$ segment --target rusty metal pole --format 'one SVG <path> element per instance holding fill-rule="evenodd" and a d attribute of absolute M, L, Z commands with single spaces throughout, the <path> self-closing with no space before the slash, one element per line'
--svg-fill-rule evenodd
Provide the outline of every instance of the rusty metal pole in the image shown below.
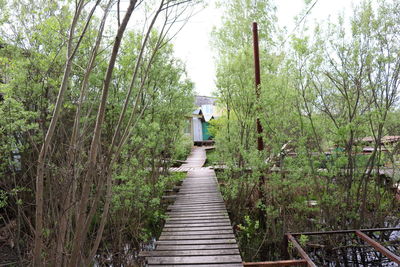
<path fill-rule="evenodd" d="M 315 264 L 308 255 L 302 248 L 295 238 L 290 234 L 285 234 L 287 235 L 287 239 L 291 242 L 296 249 L 297 251 L 303 259 L 307 261 L 307 263 L 308 267 L 317 267 Z"/>
<path fill-rule="evenodd" d="M 362 239 L 367 243 L 372 246 L 381 253 L 394 262 L 398 264 L 400 264 L 400 257 L 389 250 L 381 244 L 371 238 L 365 234 L 360 231 L 361 230 L 356 230 L 355 233 Z"/>
<path fill-rule="evenodd" d="M 253 35 L 254 57 L 255 79 L 256 93 L 257 103 L 260 98 L 260 87 L 261 83 L 260 70 L 259 50 L 258 29 L 257 22 L 253 22 Z M 262 152 L 264 149 L 264 144 L 262 136 L 263 130 L 260 120 L 257 113 L 256 125 L 257 123 L 257 145 L 258 151 Z M 262 204 L 266 205 L 266 198 L 264 189 L 265 187 L 265 177 L 263 173 L 259 176 L 258 194 Z M 266 223 L 266 215 L 261 207 L 259 209 L 259 218 L 261 226 L 264 227 Z M 259 110 L 258 102 L 256 108 L 257 108 L 257 112 Z"/>
<path fill-rule="evenodd" d="M 259 49 L 258 31 L 258 27 L 256 22 L 253 22 L 253 35 L 254 57 L 255 76 L 256 94 L 257 100 L 260 99 L 260 87 L 261 83 L 260 70 Z M 257 117 L 257 132 L 258 136 L 257 141 L 257 146 L 259 151 L 263 151 L 264 149 L 264 145 L 262 136 L 263 130 L 259 117 Z"/>

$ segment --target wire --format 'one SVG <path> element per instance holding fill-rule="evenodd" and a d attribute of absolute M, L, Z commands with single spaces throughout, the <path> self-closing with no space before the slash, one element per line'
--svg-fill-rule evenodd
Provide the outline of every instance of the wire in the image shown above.
<path fill-rule="evenodd" d="M 312 5 L 307 11 L 301 19 L 296 25 L 291 32 L 284 41 L 283 44 L 285 44 L 288 39 L 293 33 L 300 25 L 306 17 L 311 11 L 317 3 L 320 0 L 316 0 Z"/>

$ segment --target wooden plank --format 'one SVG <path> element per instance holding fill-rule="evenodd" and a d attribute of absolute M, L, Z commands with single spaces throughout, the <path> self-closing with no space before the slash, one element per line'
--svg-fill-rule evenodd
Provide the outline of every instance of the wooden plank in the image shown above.
<path fill-rule="evenodd" d="M 227 219 L 228 217 L 228 216 L 223 214 L 211 215 L 203 215 L 205 216 L 199 215 L 181 215 L 175 214 L 177 215 L 168 216 L 167 219 L 169 221 L 173 221 L 192 220 L 201 220 L 212 219 L 210 220 L 219 219 Z"/>
<path fill-rule="evenodd" d="M 210 202 L 216 200 L 218 200 L 218 204 L 224 204 L 222 197 L 223 196 L 215 195 L 208 195 L 210 196 L 200 195 L 196 196 L 195 194 L 185 195 L 181 195 L 178 193 L 176 201 L 179 202 L 184 202 L 181 204 L 185 205 L 189 205 L 191 203 L 186 203 L 185 201 L 191 202 L 189 201 L 204 200 L 209 200 Z"/>
<path fill-rule="evenodd" d="M 162 231 L 164 232 L 160 235 L 163 236 L 169 236 L 174 235 L 178 236 L 183 235 L 206 235 L 204 234 L 210 235 L 229 234 L 233 234 L 233 233 L 232 229 L 224 230 L 210 230 L 209 228 L 205 234 L 204 230 L 200 231 L 193 230 L 191 227 L 190 229 L 189 229 L 182 231 Z"/>
<path fill-rule="evenodd" d="M 216 179 L 209 179 L 211 178 L 206 179 L 202 179 L 196 178 L 198 179 L 192 179 L 186 178 L 182 183 L 182 187 L 183 187 L 191 189 L 195 189 L 198 187 L 209 187 L 214 186 L 214 189 L 217 189 L 216 184 L 217 186 L 218 182 Z"/>
<path fill-rule="evenodd" d="M 201 182 L 195 181 L 197 182 L 189 183 L 183 183 L 180 188 L 180 190 L 192 191 L 193 192 L 197 193 L 197 191 L 195 190 L 199 189 L 199 191 L 207 189 L 207 190 L 211 190 L 216 193 L 220 193 L 218 188 L 218 184 L 216 181 L 208 182 Z"/>
<path fill-rule="evenodd" d="M 222 201 L 222 197 L 220 195 L 212 193 L 207 193 L 207 195 L 203 193 L 195 194 L 192 193 L 188 194 L 181 194 L 180 192 L 178 193 L 179 199 L 178 197 L 177 201 L 188 200 L 195 200 L 199 199 L 202 200 L 204 199 L 213 200 L 217 199 Z"/>
<path fill-rule="evenodd" d="M 182 182 L 182 186 L 191 189 L 195 189 L 198 187 L 207 187 L 214 186 L 218 184 L 218 180 L 217 179 L 209 178 L 187 178 Z M 217 189 L 219 188 L 215 187 L 213 187 Z"/>
<path fill-rule="evenodd" d="M 200 190 L 207 189 L 212 190 L 216 192 L 219 192 L 217 186 L 217 182 L 214 181 L 210 182 L 203 182 L 195 181 L 197 182 L 189 183 L 185 182 L 180 186 L 180 190 L 184 190 L 196 192 L 197 189 L 202 189 Z"/>
<path fill-rule="evenodd" d="M 210 214 L 221 213 L 227 213 L 226 209 L 220 208 L 216 209 L 174 209 L 167 212 L 167 216 L 169 214 L 175 213 L 188 214 L 202 214 L 206 213 Z"/>
<path fill-rule="evenodd" d="M 218 196 L 198 196 L 190 195 L 193 197 L 182 197 L 180 196 L 176 198 L 176 204 L 180 205 L 184 204 L 185 205 L 192 205 L 195 203 L 200 205 L 202 201 L 205 204 L 217 204 L 215 203 L 222 204 L 223 202 L 222 197 Z"/>
<path fill-rule="evenodd" d="M 216 194 L 214 194 L 210 193 L 209 195 L 199 194 L 200 195 L 192 194 L 187 194 L 185 195 L 177 193 L 179 194 L 177 200 L 177 202 L 184 201 L 182 200 L 189 201 L 208 200 L 211 202 L 211 200 L 219 200 L 221 204 L 222 202 L 222 197 Z"/>
<path fill-rule="evenodd" d="M 185 216 L 179 217 L 181 216 L 168 217 L 167 216 L 166 221 L 170 223 L 174 221 L 177 221 L 177 223 L 184 221 L 193 221 L 196 223 L 195 221 L 202 221 L 206 222 L 208 221 L 212 222 L 223 221 L 229 221 L 229 216 L 221 214 L 221 215 L 202 216 L 190 217 L 192 216 Z"/>
<path fill-rule="evenodd" d="M 164 228 L 165 227 L 171 228 L 180 227 L 178 228 L 184 227 L 188 228 L 193 227 L 210 226 L 231 226 L 230 222 L 229 221 L 225 221 L 223 222 L 217 222 L 199 223 L 179 223 L 181 224 L 175 223 L 171 224 L 169 223 L 165 224 Z"/>
<path fill-rule="evenodd" d="M 169 211 L 170 213 L 175 212 L 173 213 L 179 212 L 184 213 L 188 212 L 195 213 L 202 213 L 207 212 L 211 213 L 226 212 L 226 209 L 222 208 L 220 208 L 214 207 L 216 208 L 204 209 L 200 209 L 180 208 L 170 209 Z"/>
<path fill-rule="evenodd" d="M 238 248 L 238 245 L 235 243 L 230 243 L 226 244 L 209 244 L 201 245 L 203 244 L 197 245 L 185 245 L 181 244 L 175 245 L 162 245 L 164 244 L 157 245 L 157 251 L 161 251 L 166 250 L 170 251 L 173 250 L 207 250 L 212 249 L 210 250 L 217 249 L 227 249 Z"/>
<path fill-rule="evenodd" d="M 204 196 L 199 196 L 197 197 L 192 195 L 191 197 L 177 197 L 176 202 L 177 203 L 179 203 L 184 202 L 185 204 L 202 203 L 200 202 L 207 203 L 222 203 L 222 197 Z"/>
<path fill-rule="evenodd" d="M 213 197 L 217 198 L 222 199 L 221 195 L 219 193 L 215 192 L 202 192 L 194 193 L 190 192 L 186 193 L 178 192 L 179 198 L 180 199 L 193 199 L 203 197 Z"/>
<path fill-rule="evenodd" d="M 179 192 L 176 194 L 180 197 L 176 200 L 182 200 L 184 199 L 189 200 L 193 200 L 197 198 L 217 198 L 221 200 L 221 204 L 223 203 L 222 196 L 216 193 L 210 193 L 212 192 L 206 193 L 198 193 L 200 194 L 192 193 L 188 193 L 184 194 L 180 192 Z"/>
<path fill-rule="evenodd" d="M 217 184 L 218 181 L 216 179 L 210 178 L 203 178 L 205 179 L 197 178 L 186 178 L 182 183 L 182 185 L 193 185 L 197 186 L 208 185 L 213 185 Z"/>
<path fill-rule="evenodd" d="M 214 184 L 213 188 L 209 187 L 204 187 L 200 188 L 198 187 L 195 189 L 190 189 L 180 188 L 178 192 L 181 195 L 194 194 L 192 195 L 205 194 L 212 194 L 219 195 L 219 193 L 215 187 L 215 185 Z"/>
<path fill-rule="evenodd" d="M 161 235 L 159 239 L 160 241 L 167 240 L 205 240 L 224 239 L 234 239 L 235 237 L 233 234 L 233 233 L 229 234 L 217 234 L 213 235 L 211 234 L 207 235 L 203 234 L 195 235 Z"/>
<path fill-rule="evenodd" d="M 148 264 L 203 264 L 226 263 L 241 263 L 242 261 L 240 256 L 238 255 L 230 255 L 226 256 L 222 255 L 224 256 L 203 256 L 183 257 L 185 256 L 179 257 L 151 257 L 147 258 Z"/>
<path fill-rule="evenodd" d="M 219 215 L 207 215 L 203 216 L 199 215 L 193 216 L 186 216 L 184 215 L 180 216 L 176 215 L 168 217 L 167 220 L 167 221 L 171 222 L 176 221 L 178 222 L 190 220 L 215 220 L 224 219 L 229 220 L 229 218 L 227 215 L 221 214 Z"/>
<path fill-rule="evenodd" d="M 198 250 L 178 250 L 148 251 L 142 251 L 139 256 L 152 257 L 158 257 L 162 256 L 165 257 L 186 256 L 208 256 L 229 255 L 238 255 L 240 254 L 238 249 L 237 248 L 234 248 L 230 249 L 220 249 Z"/>
<path fill-rule="evenodd" d="M 220 201 L 199 203 L 194 203 L 181 201 L 180 203 L 176 203 L 172 205 L 169 205 L 169 208 L 174 209 L 185 209 L 202 210 L 213 209 L 217 208 L 226 210 L 226 206 L 222 205 Z"/>
<path fill-rule="evenodd" d="M 193 208 L 198 209 L 211 208 L 216 207 L 221 208 L 225 208 L 225 206 L 222 202 L 218 202 L 216 203 L 208 203 L 196 205 L 189 203 L 182 203 L 180 204 L 176 203 L 172 205 L 171 205 L 168 207 L 175 208 Z"/>
<path fill-rule="evenodd" d="M 210 211 L 205 209 L 203 210 L 196 211 L 188 210 L 184 210 L 172 211 L 165 213 L 168 215 L 172 215 L 176 214 L 183 215 L 205 215 L 222 214 L 228 214 L 226 210 L 222 209 L 218 210 L 212 210 Z"/>
<path fill-rule="evenodd" d="M 201 177 L 190 177 L 191 174 L 190 173 L 186 176 L 188 177 L 182 182 L 186 184 L 199 183 L 206 183 L 210 184 L 212 183 L 216 183 L 217 181 L 216 177 L 205 177 L 207 176 Z"/>
<path fill-rule="evenodd" d="M 196 195 L 201 194 L 212 194 L 219 195 L 220 193 L 218 190 L 216 185 L 212 185 L 210 184 L 202 186 L 197 184 L 196 185 L 192 185 L 188 186 L 184 185 L 180 188 L 179 193 L 182 195 L 192 194 Z"/>
<path fill-rule="evenodd" d="M 222 201 L 218 200 L 198 200 L 186 201 L 182 200 L 178 200 L 174 203 L 179 204 L 185 203 L 188 204 L 195 205 L 208 204 L 215 203 L 219 203 Z"/>
<path fill-rule="evenodd" d="M 211 190 L 214 192 L 219 192 L 219 191 L 216 185 L 218 184 L 216 182 L 208 183 L 202 183 L 196 182 L 192 184 L 193 185 L 184 183 L 179 187 L 180 191 L 182 190 L 189 191 L 197 193 L 198 192 L 197 189 L 199 189 L 199 191 L 207 189 L 207 190 Z"/>
<path fill-rule="evenodd" d="M 175 216 L 179 215 L 192 216 L 192 215 L 203 216 L 203 215 L 207 216 L 219 214 L 229 214 L 225 211 L 227 210 L 220 209 L 222 210 L 210 210 L 212 211 L 206 210 L 193 211 L 191 210 L 182 210 L 170 212 L 167 212 L 167 216 L 171 216 L 175 215 Z"/>
<path fill-rule="evenodd" d="M 205 231 L 224 230 L 228 230 L 232 231 L 232 227 L 230 225 L 228 226 L 211 226 L 193 227 L 188 228 L 182 227 L 164 227 L 163 232 L 174 232 L 187 231 L 188 229 L 191 231 Z"/>
<path fill-rule="evenodd" d="M 180 189 L 178 192 L 179 196 L 180 196 L 184 197 L 189 195 L 197 197 L 198 196 L 202 196 L 200 195 L 207 196 L 205 195 L 216 196 L 220 197 L 222 196 L 218 193 L 214 187 L 214 189 L 204 188 L 197 188 L 195 189 L 199 191 L 195 191 L 191 189 L 189 190 L 190 189 L 184 190 L 186 189 Z"/>
<path fill-rule="evenodd" d="M 232 238 L 230 239 L 219 239 L 191 240 L 160 240 L 156 241 L 156 244 L 165 245 L 177 245 L 181 244 L 182 245 L 195 245 L 214 244 L 236 244 L 236 240 Z"/>
<path fill-rule="evenodd" d="M 178 211 L 179 210 L 206 211 L 210 210 L 209 211 L 217 209 L 221 210 L 221 209 L 226 211 L 226 207 L 221 205 L 217 203 L 211 203 L 197 204 L 193 204 L 189 203 L 186 205 L 182 205 L 177 203 L 174 205 L 170 205 L 168 208 L 169 211 L 177 210 Z"/>
<path fill-rule="evenodd" d="M 209 216 L 228 216 L 228 214 L 227 212 L 223 210 L 211 211 L 198 211 L 192 212 L 194 211 L 183 210 L 185 211 L 180 211 L 168 212 L 167 215 L 169 218 L 174 217 L 197 217 L 202 216 L 200 217 Z"/>
<path fill-rule="evenodd" d="M 220 207 L 225 207 L 224 203 L 222 201 L 214 203 L 213 203 L 196 204 L 188 203 L 181 201 L 183 203 L 175 203 L 170 205 L 170 207 L 187 207 L 200 208 L 213 207 L 211 206 Z"/>
<path fill-rule="evenodd" d="M 202 179 L 196 178 L 198 179 L 194 179 L 186 178 L 182 183 L 182 187 L 191 188 L 189 189 L 194 189 L 198 187 L 205 187 L 214 186 L 215 189 L 218 189 L 215 187 L 218 183 L 219 182 L 215 179 L 209 179 L 211 178 L 206 179 Z"/>
<path fill-rule="evenodd" d="M 213 188 L 217 189 L 216 184 L 217 186 L 218 182 L 216 179 L 197 179 L 190 179 L 188 178 L 182 182 L 182 188 L 195 189 L 198 187 L 209 187 L 213 186 Z"/>
<path fill-rule="evenodd" d="M 178 196 L 177 201 L 188 200 L 194 200 L 203 198 L 210 198 L 210 200 L 215 199 L 216 199 L 220 200 L 219 204 L 223 204 L 223 201 L 222 196 L 214 193 L 208 193 L 196 194 L 194 193 L 182 194 L 179 192 L 178 191 L 177 196 Z"/>
<path fill-rule="evenodd" d="M 186 214 L 178 212 L 174 212 L 176 213 L 170 214 L 165 218 L 168 220 L 195 220 L 199 219 L 203 220 L 208 219 L 227 219 L 230 217 L 226 214 L 222 213 L 208 214 L 210 215 L 204 214 Z"/>
<path fill-rule="evenodd" d="M 194 205 L 206 204 L 219 203 L 221 202 L 221 200 L 214 198 L 198 198 L 196 199 L 177 199 L 175 203 L 178 204 L 184 203 Z"/>
<path fill-rule="evenodd" d="M 207 190 L 194 192 L 190 190 L 190 191 L 185 192 L 181 190 L 178 193 L 180 197 L 192 197 L 207 196 L 212 196 L 221 197 L 220 193 L 216 191 L 211 191 Z"/>
<path fill-rule="evenodd" d="M 196 220 L 178 220 L 180 221 L 172 220 L 166 220 L 166 223 L 171 224 L 178 224 L 176 225 L 183 224 L 197 224 L 214 223 L 221 223 L 230 224 L 230 222 L 228 218 L 224 219 L 208 219 L 200 220 L 202 219 Z"/>
<path fill-rule="evenodd" d="M 170 211 L 193 211 L 191 212 L 200 211 L 216 211 L 221 210 L 226 211 L 225 207 L 221 206 L 214 206 L 212 205 L 208 207 L 184 206 L 171 206 L 167 209 Z"/>
<path fill-rule="evenodd" d="M 209 219 L 227 219 L 229 218 L 228 214 L 218 213 L 210 215 L 208 214 L 188 214 L 176 213 L 178 214 L 174 214 L 168 215 L 167 219 L 171 220 L 169 221 L 191 220 L 195 220 L 202 219 L 200 220 Z"/>

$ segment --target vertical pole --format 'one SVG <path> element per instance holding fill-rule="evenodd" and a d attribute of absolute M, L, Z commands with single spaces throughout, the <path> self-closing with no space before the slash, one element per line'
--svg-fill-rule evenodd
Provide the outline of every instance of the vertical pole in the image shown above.
<path fill-rule="evenodd" d="M 255 78 L 256 94 L 257 101 L 258 103 L 260 98 L 260 87 L 261 83 L 260 70 L 259 49 L 258 30 L 257 23 L 253 21 L 253 35 L 254 57 Z M 260 120 L 257 113 L 256 125 L 257 123 L 257 145 L 258 151 L 262 152 L 264 149 L 264 145 L 262 136 L 263 130 Z M 264 189 L 265 185 L 265 178 L 262 173 L 260 177 L 259 176 L 258 194 L 262 204 L 266 204 L 266 198 Z M 261 207 L 259 210 L 259 218 L 261 227 L 265 227 L 266 221 L 266 215 Z M 259 107 L 257 102 L 257 110 L 258 112 Z"/>
<path fill-rule="evenodd" d="M 259 49 L 258 31 L 258 27 L 256 22 L 253 22 L 253 34 L 254 56 L 255 77 L 256 93 L 257 101 L 260 97 L 260 87 L 261 83 L 260 70 Z M 261 123 L 259 118 L 257 116 L 257 132 L 258 136 L 257 141 L 257 146 L 259 151 L 263 151 L 264 149 L 264 145 L 262 136 L 263 130 Z"/>

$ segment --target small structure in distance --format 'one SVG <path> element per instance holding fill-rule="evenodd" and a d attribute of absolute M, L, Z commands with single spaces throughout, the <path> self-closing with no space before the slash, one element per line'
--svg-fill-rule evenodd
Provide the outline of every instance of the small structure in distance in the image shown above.
<path fill-rule="evenodd" d="M 190 135 L 195 145 L 213 144 L 213 136 L 209 133 L 210 121 L 220 116 L 220 112 L 216 105 L 217 98 L 213 97 L 205 96 L 195 96 L 194 103 L 196 108 L 188 119 L 187 126 L 185 132 Z"/>

